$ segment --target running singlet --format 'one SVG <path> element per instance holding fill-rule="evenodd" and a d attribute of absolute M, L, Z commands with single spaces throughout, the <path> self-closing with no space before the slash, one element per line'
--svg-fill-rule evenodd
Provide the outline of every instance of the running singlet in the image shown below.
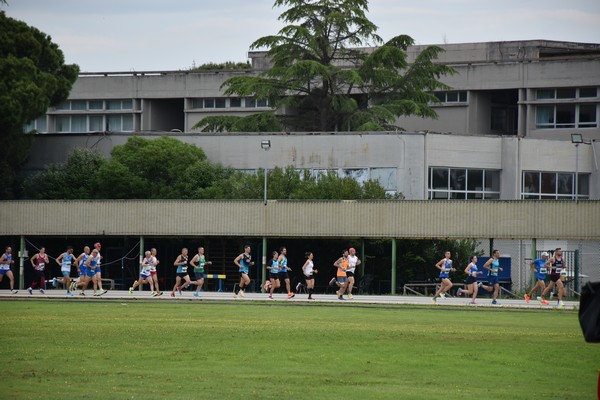
<path fill-rule="evenodd" d="M 8 262 L 12 260 L 12 254 L 6 254 L 6 253 L 2 255 L 5 256 L 5 264 L 0 264 L 0 270 L 10 270 L 10 262 Z"/>
<path fill-rule="evenodd" d="M 449 276 L 450 269 L 452 268 L 452 260 L 446 260 L 445 258 L 444 263 L 444 264 L 440 273 L 439 277 L 442 278 L 448 278 Z"/>
<path fill-rule="evenodd" d="M 312 276 L 313 274 L 313 270 L 314 266 L 313 262 L 309 260 L 305 268 L 304 274 L 307 276 Z"/>
<path fill-rule="evenodd" d="M 347 269 L 348 272 L 354 272 L 357 264 L 358 258 L 357 256 L 350 256 L 349 254 L 348 259 L 348 263 L 349 265 Z"/>
<path fill-rule="evenodd" d="M 500 260 L 496 259 L 491 263 L 490 268 L 492 269 L 489 271 L 488 276 L 498 276 L 499 265 L 499 261 Z"/>
<path fill-rule="evenodd" d="M 281 272 L 285 273 L 286 271 L 287 273 L 287 261 L 288 261 L 286 257 L 283 257 L 283 258 L 280 263 L 279 262 L 281 268 Z"/>
<path fill-rule="evenodd" d="M 469 264 L 470 268 L 469 271 L 469 275 L 473 277 L 476 277 L 476 273 L 478 272 L 478 268 L 476 264 L 472 263 Z"/>
<path fill-rule="evenodd" d="M 251 255 L 244 253 L 240 261 L 241 268 L 240 266 L 239 271 L 241 273 L 243 273 L 248 274 L 251 261 Z"/>
<path fill-rule="evenodd" d="M 96 269 L 98 262 L 98 258 L 92 258 L 90 262 L 89 267 L 88 267 L 90 271 L 92 271 Z M 88 259 L 90 258 L 89 256 Z"/>
<path fill-rule="evenodd" d="M 346 276 L 346 271 L 348 267 L 348 259 L 344 258 L 343 258 L 341 262 L 342 269 L 338 268 L 337 271 L 337 276 Z"/>
<path fill-rule="evenodd" d="M 533 260 L 533 264 L 535 265 L 536 273 L 536 279 L 540 279 L 543 280 L 546 278 L 547 270 L 545 264 L 547 261 L 540 258 Z"/>
<path fill-rule="evenodd" d="M 35 265 L 35 270 L 42 271 L 44 271 L 45 267 L 45 262 L 46 264 L 45 257 L 47 256 L 38 254 L 38 257 L 36 258 Z"/>
<path fill-rule="evenodd" d="M 188 265 L 188 258 L 186 257 L 181 256 L 180 261 L 180 262 L 184 262 L 184 264 L 178 266 L 177 271 L 177 273 L 187 273 Z"/>
<path fill-rule="evenodd" d="M 195 271 L 200 273 L 204 273 L 205 260 L 205 256 L 203 255 L 198 255 L 198 263 L 196 269 L 195 267 Z"/>
<path fill-rule="evenodd" d="M 84 266 L 85 266 L 85 262 L 86 262 L 90 255 L 85 253 L 82 253 L 82 258 L 79 264 L 79 266 L 80 268 Z"/>
<path fill-rule="evenodd" d="M 61 266 L 61 270 L 66 271 L 70 271 L 72 263 L 73 257 L 73 255 L 72 254 L 64 253 L 62 259 Z"/>
<path fill-rule="evenodd" d="M 555 257 L 553 262 L 552 265 L 554 268 L 551 273 L 551 275 L 557 276 L 561 275 L 561 271 L 562 273 L 564 263 L 562 257 L 561 258 L 559 261 L 557 257 Z"/>
<path fill-rule="evenodd" d="M 151 264 L 150 270 L 151 272 L 155 272 L 156 270 L 156 266 L 157 262 L 158 262 L 156 257 L 152 256 L 151 260 L 152 266 Z"/>
<path fill-rule="evenodd" d="M 270 272 L 274 274 L 280 273 L 279 272 L 279 264 L 278 260 L 271 260 L 271 267 Z"/>
<path fill-rule="evenodd" d="M 152 269 L 153 258 L 152 257 L 148 259 L 144 259 L 142 264 L 142 268 L 140 272 L 140 275 L 146 276 L 150 275 L 150 273 Z"/>

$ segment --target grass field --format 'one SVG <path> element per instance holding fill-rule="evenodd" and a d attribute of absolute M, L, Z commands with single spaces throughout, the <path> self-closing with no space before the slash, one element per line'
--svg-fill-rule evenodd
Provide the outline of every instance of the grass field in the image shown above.
<path fill-rule="evenodd" d="M 5 399 L 193 399 L 483 399 L 594 399 L 600 363 L 600 345 L 585 344 L 574 311 L 491 310 L 432 307 L 339 305 L 271 303 L 218 303 L 122 302 L 2 301 L 1 309 L 2 336 L 0 398 Z"/>

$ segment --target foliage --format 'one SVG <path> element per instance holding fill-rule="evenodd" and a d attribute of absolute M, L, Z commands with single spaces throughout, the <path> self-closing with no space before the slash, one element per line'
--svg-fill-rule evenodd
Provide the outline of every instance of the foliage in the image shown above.
<path fill-rule="evenodd" d="M 204 71 L 227 70 L 234 70 L 247 69 L 251 69 L 252 65 L 248 62 L 241 62 L 227 61 L 223 63 L 215 63 L 211 62 L 207 63 L 197 66 L 191 68 L 192 71 Z"/>
<path fill-rule="evenodd" d="M 0 397 L 24 399 L 44 397 L 49 399 L 122 397 L 152 399 L 187 399 L 194 397 L 213 399 L 280 399 L 283 393 L 294 399 L 338 399 L 341 393 L 360 399 L 580 399 L 593 398 L 596 388 L 600 347 L 583 343 L 575 312 L 514 311 L 482 308 L 471 310 L 438 306 L 416 307 L 325 304 L 311 305 L 287 301 L 267 304 L 256 302 L 167 301 L 145 300 L 89 301 L 5 301 L 2 310 L 3 333 L 12 343 L 3 349 L 1 357 L 5 364 Z M 556 348 L 569 357 L 560 367 L 560 384 L 556 383 L 556 375 L 536 366 L 557 363 L 556 355 L 542 352 L 548 348 Z M 274 338 L 282 338 L 297 351 L 273 356 Z M 73 341 L 86 337 L 85 354 L 67 350 L 64 340 Z M 439 367 L 441 359 L 455 361 L 450 374 L 442 375 Z M 342 351 L 335 345 L 336 337 L 351 343 L 351 350 Z M 190 387 L 182 383 L 182 376 L 202 376 Z M 147 338 L 156 339 L 150 350 Z M 202 342 L 202 350 L 190 350 Z M 297 379 L 273 379 L 278 375 Z M 33 320 L 37 329 L 29 329 Z"/>
<path fill-rule="evenodd" d="M 438 80 L 442 75 L 454 73 L 453 68 L 433 62 L 443 49 L 433 46 L 425 48 L 409 66 L 407 59 L 407 48 L 415 42 L 409 36 L 400 35 L 384 43 L 376 33 L 377 28 L 366 16 L 368 0 L 275 0 L 275 7 L 289 7 L 278 18 L 288 24 L 276 34 L 260 38 L 250 45 L 252 49 L 267 48 L 272 67 L 257 76 L 238 76 L 230 78 L 223 84 L 227 95 L 253 96 L 260 99 L 269 98 L 269 104 L 287 111 L 281 118 L 287 129 L 302 131 L 373 130 L 387 130 L 397 128 L 394 124 L 398 117 L 412 115 L 432 118 L 437 116 L 429 103 L 438 101 L 431 91 L 448 87 Z M 359 47 L 369 45 L 381 45 L 370 52 Z"/>
<path fill-rule="evenodd" d="M 262 112 L 264 113 L 253 114 L 246 117 L 233 116 L 229 115 L 219 116 L 207 116 L 193 126 L 193 129 L 201 129 L 202 132 L 279 132 L 284 129 L 278 118 L 271 112 Z"/>
<path fill-rule="evenodd" d="M 0 198 L 9 198 L 15 195 L 15 184 L 18 179 L 16 168 L 26 161 L 30 142 L 30 138 L 23 134 L 23 125 L 44 114 L 48 108 L 65 100 L 76 78 L 79 70 L 76 65 L 65 65 L 63 53 L 49 36 L 26 24 L 6 16 L 5 11 L 0 11 L 0 146 L 5 156 L 0 159 L 0 179 L 3 183 L 0 187 Z"/>

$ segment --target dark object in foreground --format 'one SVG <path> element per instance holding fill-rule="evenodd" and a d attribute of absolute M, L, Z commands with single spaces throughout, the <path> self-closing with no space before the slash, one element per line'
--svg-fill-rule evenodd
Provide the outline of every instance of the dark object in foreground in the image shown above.
<path fill-rule="evenodd" d="M 580 300 L 579 317 L 580 324 L 586 341 L 589 342 L 600 342 L 600 281 L 598 282 L 589 282 L 583 287 Z"/>

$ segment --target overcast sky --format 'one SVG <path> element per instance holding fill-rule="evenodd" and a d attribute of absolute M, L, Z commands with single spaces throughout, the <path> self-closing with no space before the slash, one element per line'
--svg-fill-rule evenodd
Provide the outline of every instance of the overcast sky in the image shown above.
<path fill-rule="evenodd" d="M 284 9 L 272 7 L 273 0 L 105 0 L 98 1 L 76 0 L 8 0 L 9 4 L 0 6 L 11 17 L 24 21 L 51 36 L 65 54 L 66 62 L 78 64 L 82 71 L 136 71 L 185 69 L 208 62 L 246 61 L 250 43 L 260 37 L 276 33 L 283 25 L 276 19 Z M 600 43 L 600 0 L 370 0 L 368 18 L 379 27 L 378 33 L 385 41 L 399 34 L 407 34 L 414 38 L 417 44 L 428 44 L 538 39 L 596 43 Z"/>

